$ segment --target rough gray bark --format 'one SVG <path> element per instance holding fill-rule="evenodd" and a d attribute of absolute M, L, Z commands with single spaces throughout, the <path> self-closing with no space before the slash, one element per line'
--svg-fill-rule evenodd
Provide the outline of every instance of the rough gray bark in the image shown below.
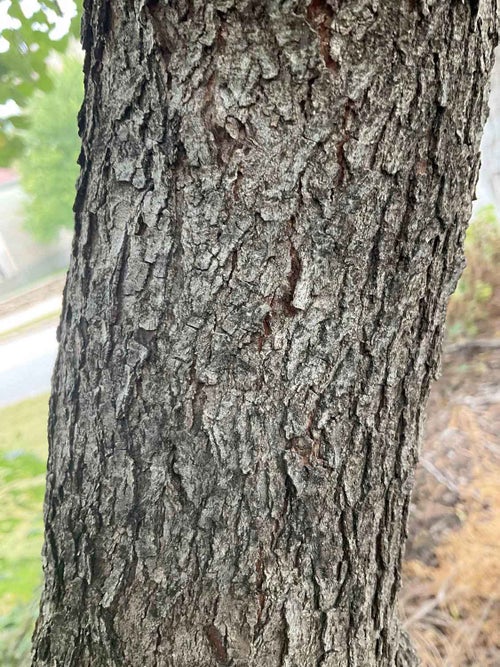
<path fill-rule="evenodd" d="M 34 666 L 165 666 L 362 667 L 416 664 L 416 660 L 398 626 L 396 603 L 409 498 L 428 386 L 437 369 L 445 308 L 463 265 L 462 243 L 476 181 L 480 132 L 486 115 L 487 82 L 497 30 L 495 1 L 300 0 L 85 1 L 86 97 L 80 120 L 83 145 L 76 209 L 76 236 L 66 290 L 50 413 L 50 449 L 46 508 L 45 587 L 34 642 Z"/>

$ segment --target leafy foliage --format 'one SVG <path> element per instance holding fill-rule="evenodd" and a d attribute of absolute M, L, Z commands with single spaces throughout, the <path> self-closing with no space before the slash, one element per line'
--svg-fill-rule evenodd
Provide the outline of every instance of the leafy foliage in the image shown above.
<path fill-rule="evenodd" d="M 77 11 L 71 20 L 68 32 L 62 36 L 57 37 L 57 27 L 63 14 L 58 0 L 42 0 L 33 14 L 28 13 L 22 0 L 0 0 L 4 6 L 8 4 L 7 13 L 14 27 L 6 27 L 0 31 L 0 36 L 5 50 L 0 53 L 0 105 L 15 103 L 13 112 L 0 119 L 0 166 L 6 166 L 22 152 L 25 143 L 17 130 L 26 128 L 30 122 L 25 110 L 36 90 L 49 91 L 53 85 L 53 78 L 48 61 L 49 55 L 54 52 L 63 53 L 67 49 L 69 38 L 78 36 L 81 0 L 76 0 L 75 4 Z"/>
<path fill-rule="evenodd" d="M 5 615 L 0 616 L 0 656 L 2 667 L 23 667 L 31 663 L 30 657 L 31 649 L 31 638 L 38 613 L 38 595 L 27 604 L 18 605 L 11 610 Z"/>
<path fill-rule="evenodd" d="M 47 394 L 0 410 L 0 498 L 2 509 L 0 525 L 0 664 L 4 667 L 19 666 L 29 664 L 30 639 L 37 611 L 39 590 L 41 579 L 42 511 L 45 482 L 46 437 L 45 433 L 48 403 Z"/>
<path fill-rule="evenodd" d="M 71 228 L 73 223 L 72 207 L 74 199 L 74 190 L 78 172 L 77 159 L 79 147 L 77 128 L 77 114 L 81 103 L 83 92 L 81 60 L 73 56 L 65 56 L 61 61 L 62 67 L 54 78 L 54 87 L 47 93 L 36 93 L 28 110 L 32 125 L 23 133 L 26 144 L 26 149 L 20 160 L 20 170 L 23 188 L 28 197 L 26 208 L 26 227 L 38 240 L 47 241 L 55 237 L 61 228 Z"/>
<path fill-rule="evenodd" d="M 500 297 L 500 283 L 498 269 L 500 258 L 500 227 L 493 204 L 479 210 L 472 221 L 467 232 L 465 244 L 465 253 L 467 261 L 467 266 L 451 299 L 448 311 L 448 334 L 453 338 L 476 336 L 486 326 L 491 324 L 497 315 L 497 308 Z"/>

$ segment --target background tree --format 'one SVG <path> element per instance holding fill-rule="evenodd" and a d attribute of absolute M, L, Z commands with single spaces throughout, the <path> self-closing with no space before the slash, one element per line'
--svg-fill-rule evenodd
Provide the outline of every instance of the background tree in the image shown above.
<path fill-rule="evenodd" d="M 83 146 L 76 209 L 76 236 L 61 325 L 61 349 L 55 373 L 49 427 L 50 450 L 46 505 L 45 586 L 34 642 L 34 665 L 170 665 L 177 667 L 218 665 L 405 666 L 417 663 L 398 624 L 396 604 L 405 527 L 425 401 L 437 369 L 446 303 L 463 265 L 462 245 L 477 173 L 480 131 L 486 115 L 487 79 L 497 38 L 496 2 L 364 2 L 293 1 L 125 2 L 88 1 L 83 27 L 87 99 L 80 117 Z"/>
<path fill-rule="evenodd" d="M 18 132 L 29 126 L 29 120 L 24 111 L 36 91 L 49 91 L 53 84 L 48 61 L 50 55 L 55 52 L 63 53 L 66 49 L 71 36 L 78 36 L 79 32 L 81 1 L 77 0 L 73 3 L 63 2 L 68 14 L 68 31 L 60 30 L 64 15 L 59 0 L 45 0 L 39 3 L 27 3 L 22 0 L 2 0 L 0 9 L 5 10 L 9 19 L 0 31 L 0 105 L 11 104 L 0 117 L 0 166 L 7 166 L 22 153 L 24 146 L 22 135 Z M 69 7 L 71 3 L 75 7 L 72 13 Z"/>
<path fill-rule="evenodd" d="M 72 210 L 78 173 L 77 159 L 79 150 L 79 144 L 76 118 L 82 102 L 83 91 L 82 60 L 76 56 L 68 55 L 59 61 L 51 90 L 45 93 L 40 91 L 33 96 L 25 113 L 30 121 L 27 130 L 21 135 L 25 143 L 25 148 L 19 162 L 23 190 L 29 196 L 25 208 L 25 226 L 38 240 L 47 241 L 53 239 L 61 228 L 71 229 L 74 223 Z"/>

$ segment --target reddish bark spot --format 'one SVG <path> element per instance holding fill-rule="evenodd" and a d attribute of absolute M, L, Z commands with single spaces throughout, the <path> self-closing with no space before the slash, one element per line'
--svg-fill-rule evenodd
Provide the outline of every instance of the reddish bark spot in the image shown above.
<path fill-rule="evenodd" d="M 338 63 L 332 59 L 330 52 L 330 30 L 334 15 L 334 10 L 327 0 L 312 0 L 307 9 L 307 20 L 318 36 L 320 47 L 320 53 L 327 68 L 335 74 L 338 70 Z"/>
<path fill-rule="evenodd" d="M 263 320 L 264 336 L 267 337 L 271 334 L 272 330 L 271 331 L 270 319 L 270 315 L 271 314 L 267 313 Z"/>
<path fill-rule="evenodd" d="M 272 332 L 270 321 L 271 315 L 267 312 L 262 322 L 263 329 L 263 333 L 258 337 L 257 342 L 258 351 L 261 352 L 265 338 L 269 337 Z"/>
<path fill-rule="evenodd" d="M 228 664 L 228 655 L 224 644 L 224 640 L 220 632 L 215 625 L 212 624 L 205 626 L 204 630 L 211 649 L 217 661 L 221 664 Z"/>
<path fill-rule="evenodd" d="M 427 173 L 427 162 L 424 160 L 419 160 L 416 164 L 415 171 L 417 175 L 426 175 Z"/>
<path fill-rule="evenodd" d="M 340 140 L 336 146 L 336 155 L 337 161 L 339 168 L 339 172 L 337 178 L 337 185 L 342 185 L 344 181 L 347 168 L 347 163 L 345 155 L 344 146 L 349 139 L 348 135 Z"/>

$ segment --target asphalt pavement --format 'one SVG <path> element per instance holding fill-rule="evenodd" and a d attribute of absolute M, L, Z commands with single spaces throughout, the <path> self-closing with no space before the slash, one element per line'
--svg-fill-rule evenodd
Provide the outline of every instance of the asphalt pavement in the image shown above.
<path fill-rule="evenodd" d="M 49 391 L 52 373 L 57 353 L 56 326 L 53 324 L 0 344 L 0 408 L 44 392 Z"/>

